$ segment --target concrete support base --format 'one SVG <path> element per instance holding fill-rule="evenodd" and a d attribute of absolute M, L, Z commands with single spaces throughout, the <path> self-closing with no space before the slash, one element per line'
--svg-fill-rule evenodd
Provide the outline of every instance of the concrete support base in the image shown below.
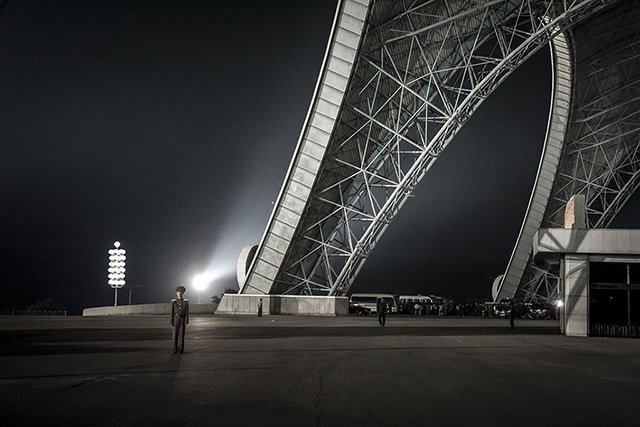
<path fill-rule="evenodd" d="M 327 316 L 348 315 L 349 302 L 347 297 L 310 296 L 282 295 L 242 294 L 225 294 L 222 299 L 215 314 L 242 314 L 257 315 L 258 311 L 258 304 L 261 297 L 262 299 L 263 315 L 275 315 L 279 314 L 300 315 L 310 315 Z"/>

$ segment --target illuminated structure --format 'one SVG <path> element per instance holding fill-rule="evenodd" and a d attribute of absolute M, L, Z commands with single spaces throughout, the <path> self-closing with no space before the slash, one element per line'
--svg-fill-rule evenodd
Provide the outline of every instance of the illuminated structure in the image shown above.
<path fill-rule="evenodd" d="M 117 306 L 117 290 L 125 285 L 126 259 L 126 249 L 120 248 L 121 244 L 117 240 L 114 244 L 115 249 L 111 249 L 107 252 L 109 253 L 108 283 L 115 291 L 115 301 L 114 306 Z"/>
<path fill-rule="evenodd" d="M 326 54 L 305 124 L 282 188 L 260 244 L 250 259 L 240 259 L 246 272 L 241 284 L 240 294 L 345 296 L 377 242 L 411 193 L 477 108 L 516 68 L 544 46 L 550 45 L 553 65 L 553 89 L 548 128 L 535 185 L 516 246 L 503 277 L 494 285 L 494 299 L 521 293 L 533 300 L 548 298 L 558 291 L 546 272 L 537 271 L 532 263 L 532 240 L 538 228 L 561 226 L 566 202 L 575 194 L 585 195 L 588 228 L 606 228 L 638 186 L 640 118 L 640 2 L 604 0 L 558 1 L 524 0 L 426 0 L 413 2 L 344 0 L 339 3 Z"/>

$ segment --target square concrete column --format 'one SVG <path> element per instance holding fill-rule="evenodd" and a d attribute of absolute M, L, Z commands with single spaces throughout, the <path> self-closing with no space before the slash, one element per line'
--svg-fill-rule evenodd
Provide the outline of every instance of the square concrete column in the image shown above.
<path fill-rule="evenodd" d="M 565 333 L 569 336 L 580 336 L 587 337 L 589 330 L 589 318 L 588 314 L 589 292 L 589 260 L 587 255 L 573 254 L 565 254 L 564 275 L 564 308 Z"/>

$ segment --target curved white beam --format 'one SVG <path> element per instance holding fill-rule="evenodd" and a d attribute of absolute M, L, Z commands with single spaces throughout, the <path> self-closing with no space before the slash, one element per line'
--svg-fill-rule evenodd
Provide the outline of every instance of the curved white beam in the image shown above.
<path fill-rule="evenodd" d="M 516 243 L 503 278 L 501 285 L 493 297 L 495 302 L 504 297 L 513 297 L 517 290 L 526 267 L 530 261 L 534 234 L 541 227 L 546 208 L 549 200 L 559 165 L 569 118 L 571 95 L 571 61 L 569 48 L 566 37 L 563 33 L 559 33 L 550 43 L 551 49 L 553 80 L 551 108 L 548 123 L 544 146 L 539 165 L 537 175 L 524 220 Z"/>
<path fill-rule="evenodd" d="M 269 293 L 275 278 L 301 217 L 322 162 L 344 97 L 360 43 L 369 6 L 369 0 L 341 0 L 338 5 L 327 49 L 310 108 L 297 146 L 282 188 L 246 280 L 240 289 L 240 293 Z"/>

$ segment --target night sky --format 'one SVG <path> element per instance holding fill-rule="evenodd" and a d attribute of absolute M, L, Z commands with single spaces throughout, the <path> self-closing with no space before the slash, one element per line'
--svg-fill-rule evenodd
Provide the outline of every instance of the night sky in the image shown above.
<path fill-rule="evenodd" d="M 189 286 L 194 276 L 207 270 L 216 276 L 209 289 L 201 294 L 203 303 L 226 287 L 236 287 L 235 264 L 242 247 L 259 242 L 279 191 L 303 125 L 321 65 L 335 11 L 336 1 L 112 1 L 108 2 L 11 0 L 0 15 L 0 286 L 4 295 L 0 310 L 19 309 L 51 296 L 76 315 L 85 307 L 113 304 L 113 291 L 107 284 L 108 251 L 117 239 L 127 251 L 127 284 L 134 284 L 132 303 L 166 302 L 173 297 L 176 284 Z M 492 280 L 504 271 L 519 231 L 537 169 L 547 123 L 551 80 L 548 48 L 543 50 L 515 72 L 480 108 L 420 184 L 365 265 L 351 291 L 436 294 L 459 298 L 489 298 Z M 635 227 L 640 197 L 634 197 L 613 226 Z M 119 304 L 128 304 L 128 287 L 120 291 Z M 198 301 L 194 289 L 185 296 Z"/>

